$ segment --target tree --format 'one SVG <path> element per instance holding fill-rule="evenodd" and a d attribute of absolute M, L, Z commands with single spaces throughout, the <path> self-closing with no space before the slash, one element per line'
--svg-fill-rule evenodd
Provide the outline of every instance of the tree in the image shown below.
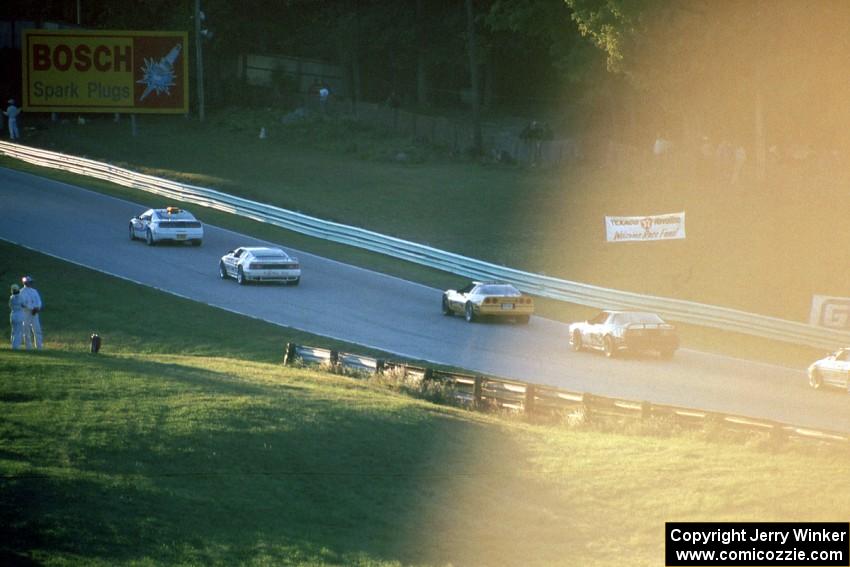
<path fill-rule="evenodd" d="M 476 44 L 475 16 L 472 4 L 472 0 L 466 0 L 467 28 L 467 34 L 469 58 L 470 62 L 469 66 L 471 87 L 472 105 L 473 131 L 472 151 L 474 155 L 481 155 L 483 146 L 480 111 L 480 93 L 478 65 L 478 56 Z"/>
<path fill-rule="evenodd" d="M 759 177 L 763 177 L 767 145 L 791 143 L 795 140 L 805 143 L 839 143 L 849 117 L 842 109 L 850 88 L 835 70 L 843 68 L 850 54 L 846 30 L 850 22 L 850 6 L 845 2 L 827 1 L 811 5 L 788 0 L 729 0 L 721 3 L 708 0 L 669 1 L 653 0 L 565 0 L 580 31 L 592 40 L 606 55 L 610 71 L 627 77 L 631 86 L 664 115 L 679 123 L 685 139 L 693 140 L 701 131 L 754 149 Z"/>

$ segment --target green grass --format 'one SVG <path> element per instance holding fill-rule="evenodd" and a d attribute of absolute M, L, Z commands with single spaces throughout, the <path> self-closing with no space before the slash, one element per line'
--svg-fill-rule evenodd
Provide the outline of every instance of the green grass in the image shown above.
<path fill-rule="evenodd" d="M 217 309 L 211 309 L 197 302 L 169 295 L 141 285 L 105 276 L 93 271 L 15 246 L 0 240 L 0 285 L 5 293 L 11 283 L 19 282 L 21 273 L 33 276 L 46 307 L 40 316 L 47 348 L 73 352 L 87 352 L 90 347 L 90 335 L 95 332 L 101 337 L 104 351 L 112 353 L 154 353 L 239 358 L 267 362 L 281 362 L 288 342 L 385 357 L 387 353 L 241 316 Z M 9 325 L 7 317 L 3 323 L 4 337 L 8 336 Z"/>
<path fill-rule="evenodd" d="M 0 243 L 0 265 L 37 273 L 46 304 L 43 321 L 48 349 L 37 352 L 0 350 L 0 560 L 0 564 L 81 565 L 585 565 L 662 565 L 664 521 L 843 521 L 850 506 L 850 490 L 840 481 L 850 464 L 847 448 L 777 445 L 758 438 L 715 438 L 712 433 L 676 434 L 673 429 L 648 427 L 635 433 L 608 433 L 588 428 L 532 424 L 435 405 L 393 393 L 372 382 L 278 364 L 288 330 L 203 306 Z M 84 353 L 92 327 L 107 339 L 100 355 Z"/>

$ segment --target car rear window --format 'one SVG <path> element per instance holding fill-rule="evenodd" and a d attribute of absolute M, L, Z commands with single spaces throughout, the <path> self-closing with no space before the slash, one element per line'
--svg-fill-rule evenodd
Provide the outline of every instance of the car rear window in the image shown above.
<path fill-rule="evenodd" d="M 479 289 L 479 293 L 485 295 L 510 296 L 518 296 L 522 294 L 512 286 L 508 285 L 500 285 L 484 285 Z"/>
<path fill-rule="evenodd" d="M 640 324 L 661 324 L 665 322 L 657 315 L 652 313 L 622 313 L 615 316 L 614 323 L 622 325 L 637 323 Z"/>

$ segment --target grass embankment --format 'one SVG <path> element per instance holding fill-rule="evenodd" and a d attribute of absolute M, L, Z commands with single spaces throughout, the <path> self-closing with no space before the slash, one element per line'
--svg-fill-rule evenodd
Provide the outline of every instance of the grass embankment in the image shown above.
<path fill-rule="evenodd" d="M 849 235 L 841 213 L 843 177 L 805 180 L 818 188 L 801 193 L 799 171 L 769 184 L 770 189 L 756 188 L 747 174 L 733 187 L 721 171 L 698 163 L 687 169 L 677 162 L 618 161 L 611 167 L 598 168 L 596 162 L 572 164 L 562 170 L 533 170 L 460 161 L 435 152 L 419 163 L 396 164 L 390 159 L 398 149 L 409 149 L 410 141 L 347 122 L 316 120 L 282 126 L 274 113 L 245 112 L 237 122 L 213 117 L 205 126 L 182 118 L 140 117 L 140 136 L 131 138 L 128 124 L 98 118 L 85 124 L 38 122 L 39 129 L 27 133 L 25 143 L 117 163 L 136 170 L 206 186 L 330 219 L 425 243 L 502 264 L 607 287 L 728 306 L 796 320 L 807 320 L 812 293 L 844 295 L 846 275 L 816 253 Z M 202 211 L 204 220 L 304 250 L 441 288 L 455 287 L 462 282 L 456 276 L 348 247 L 337 245 L 215 211 Z M 706 329 L 684 327 L 683 344 L 701 349 L 801 367 L 823 353 L 819 351 Z M 606 244 L 602 217 L 613 214 L 638 215 L 686 210 L 688 239 L 667 242 Z M 0 164 L 43 173 L 152 206 L 163 205 L 155 196 L 88 179 L 28 166 L 2 157 Z M 538 300 L 538 313 L 564 321 L 583 320 L 592 310 L 555 301 Z M 272 137 L 263 141 L 255 137 L 261 123 L 268 127 Z"/>
<path fill-rule="evenodd" d="M 19 249 L 0 244 L 4 282 L 12 271 L 51 275 L 40 279 L 47 307 L 43 316 L 48 349 L 38 352 L 0 350 L 0 564 L 85 565 L 586 565 L 661 565 L 664 521 L 843 521 L 850 506 L 850 490 L 840 481 L 850 464 L 846 449 L 778 447 L 755 441 L 739 445 L 701 435 L 629 435 L 529 424 L 436 405 L 392 393 L 370 382 L 277 364 L 288 330 L 196 304 Z M 102 354 L 83 352 L 93 328 L 106 338 Z"/>

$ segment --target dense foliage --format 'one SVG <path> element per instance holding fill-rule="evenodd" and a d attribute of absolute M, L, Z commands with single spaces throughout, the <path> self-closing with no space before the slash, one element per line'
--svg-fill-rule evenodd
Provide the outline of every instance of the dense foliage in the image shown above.
<path fill-rule="evenodd" d="M 696 147 L 704 136 L 748 149 L 750 157 L 764 162 L 771 147 L 812 146 L 817 152 L 846 151 L 843 133 L 848 117 L 841 104 L 850 96 L 850 85 L 839 72 L 850 51 L 845 31 L 850 23 L 850 4 L 829 0 L 812 5 L 793 1 L 735 0 L 719 3 L 708 0 L 484 0 L 455 1 L 316 0 L 203 0 L 204 27 L 213 33 L 205 39 L 208 104 L 222 106 L 235 102 L 235 94 L 222 79 L 240 55 L 254 53 L 297 56 L 337 63 L 343 71 L 347 94 L 357 100 L 385 102 L 392 98 L 405 106 L 464 111 L 475 92 L 486 115 L 499 111 L 531 117 L 547 116 L 563 136 L 580 130 L 622 142 L 643 144 L 657 135 Z M 161 29 L 194 30 L 195 0 L 88 0 L 70 2 L 21 0 L 0 6 L 0 20 L 77 22 L 88 28 Z M 467 3 L 474 23 L 469 25 Z"/>

